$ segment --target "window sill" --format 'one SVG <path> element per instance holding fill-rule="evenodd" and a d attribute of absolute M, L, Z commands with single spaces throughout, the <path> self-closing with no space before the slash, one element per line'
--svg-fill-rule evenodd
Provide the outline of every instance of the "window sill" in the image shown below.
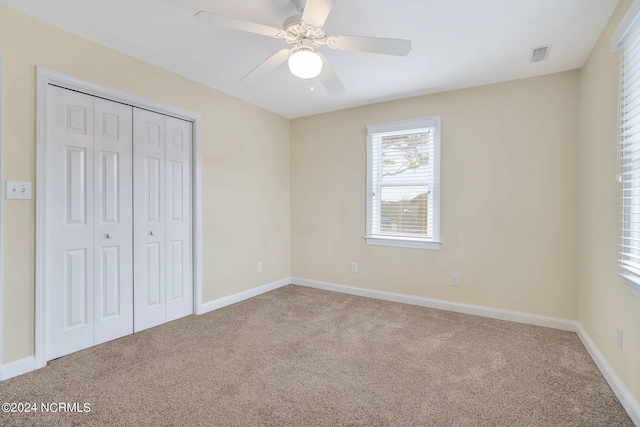
<path fill-rule="evenodd" d="M 440 249 L 440 242 L 432 241 L 426 241 L 417 239 L 399 238 L 375 237 L 366 237 L 366 244 L 371 245 L 407 248 L 417 249 L 438 250 Z"/>
<path fill-rule="evenodd" d="M 640 283 L 635 280 L 634 280 L 629 276 L 624 274 L 620 274 L 620 275 L 623 279 L 625 284 L 625 289 L 630 293 L 636 297 L 640 298 Z"/>

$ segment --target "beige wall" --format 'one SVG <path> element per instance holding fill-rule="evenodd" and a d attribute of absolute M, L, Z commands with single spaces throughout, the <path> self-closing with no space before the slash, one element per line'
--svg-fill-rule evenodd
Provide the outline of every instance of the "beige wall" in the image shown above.
<path fill-rule="evenodd" d="M 577 143 L 579 71 L 557 74 L 378 104 L 291 120 L 292 276 L 360 287 L 572 319 L 577 317 L 577 192 L 578 180 Z M 363 239 L 365 233 L 366 125 L 439 114 L 442 118 L 441 225 L 441 251 L 368 246 Z M 461 273 L 461 287 L 450 286 L 452 273 Z M 359 263 L 359 273 L 351 273 L 351 262 Z"/>
<path fill-rule="evenodd" d="M 98 45 L 0 6 L 0 53 L 3 59 L 4 119 L 4 172 L 6 180 L 35 181 L 35 86 L 37 65 L 198 113 L 202 115 L 203 301 L 208 301 L 290 276 L 289 120 L 130 57 Z M 2 364 L 34 354 L 34 227 L 35 209 L 33 201 L 4 201 L 4 287 Z M 258 261 L 264 262 L 264 273 L 257 274 Z"/>
<path fill-rule="evenodd" d="M 619 230 L 621 218 L 620 199 L 620 186 L 615 180 L 617 172 L 617 110 L 619 53 L 610 51 L 610 36 L 633 0 L 622 0 L 580 73 L 580 110 L 579 123 L 580 141 L 579 154 L 580 176 L 580 224 L 579 291 L 578 320 L 636 399 L 640 402 L 640 299 L 625 291 L 622 279 L 616 276 L 619 245 Z M 622 327 L 624 332 L 624 345 L 622 350 L 616 347 L 616 326 Z"/>
<path fill-rule="evenodd" d="M 622 282 L 615 274 L 618 245 L 619 189 L 615 181 L 618 55 L 609 52 L 609 36 L 632 1 L 622 1 L 582 70 L 394 101 L 298 119 L 290 121 L 130 57 L 105 48 L 0 6 L 0 53 L 3 57 L 5 176 L 7 180 L 35 181 L 35 65 L 41 66 L 202 114 L 204 302 L 290 276 L 579 320 L 636 399 L 640 401 L 640 300 L 624 291 Z M 442 115 L 441 251 L 431 251 L 365 245 L 365 125 L 430 115 Z M 34 202 L 4 201 L 4 287 L 2 364 L 34 354 Z M 625 328 L 625 350 L 615 347 L 615 325 Z M 451 273 L 461 273 L 461 287 L 450 286 Z M 350 273 L 351 262 L 359 262 L 359 273 Z M 255 273 L 258 261 L 264 262 L 264 274 Z"/>

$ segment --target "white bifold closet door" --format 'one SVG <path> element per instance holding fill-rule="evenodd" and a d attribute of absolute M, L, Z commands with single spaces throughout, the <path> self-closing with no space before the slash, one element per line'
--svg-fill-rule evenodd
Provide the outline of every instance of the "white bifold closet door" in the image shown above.
<path fill-rule="evenodd" d="M 132 333 L 133 329 L 132 185 L 132 107 L 55 87 L 48 86 L 46 166 L 46 228 L 45 269 L 47 276 L 47 360 Z"/>
<path fill-rule="evenodd" d="M 192 188 L 191 175 L 192 123 L 53 86 L 47 88 L 45 171 L 45 198 L 46 350 L 48 360 L 185 316 L 193 313 L 192 214 Z"/>
<path fill-rule="evenodd" d="M 185 316 L 193 312 L 192 234 L 191 197 L 192 192 L 191 171 L 192 128 L 191 123 L 145 110 L 134 108 L 134 142 L 133 160 L 134 166 L 134 257 L 136 261 L 134 271 L 135 292 L 134 297 L 134 327 L 136 332 Z"/>

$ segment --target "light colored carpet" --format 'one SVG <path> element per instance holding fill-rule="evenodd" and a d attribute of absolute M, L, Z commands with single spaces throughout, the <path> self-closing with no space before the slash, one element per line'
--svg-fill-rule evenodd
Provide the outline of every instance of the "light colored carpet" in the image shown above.
<path fill-rule="evenodd" d="M 192 316 L 52 361 L 46 368 L 0 383 L 1 402 L 74 402 L 90 404 L 90 413 L 22 414 L 0 414 L 0 425 L 48 426 L 79 425 L 150 426 L 316 426 L 633 426 L 630 420 L 574 333 L 345 295 L 290 285 L 232 306 L 200 316 Z"/>

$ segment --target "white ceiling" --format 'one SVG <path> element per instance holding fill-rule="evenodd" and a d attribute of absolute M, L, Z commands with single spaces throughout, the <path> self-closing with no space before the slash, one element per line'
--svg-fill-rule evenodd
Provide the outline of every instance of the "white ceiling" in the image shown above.
<path fill-rule="evenodd" d="M 297 12 L 288 0 L 0 0 L 2 4 L 96 42 L 158 66 L 289 118 L 293 118 L 360 105 L 580 68 L 583 64 L 618 2 L 614 0 L 338 0 L 324 27 L 326 33 L 410 39 L 414 48 L 406 58 L 357 52 L 335 51 L 325 46 L 318 48 L 327 56 L 347 90 L 339 95 L 329 95 L 319 81 L 305 81 L 291 75 L 285 63 L 269 75 L 248 83 L 239 79 L 276 51 L 288 47 L 284 41 L 253 34 L 212 27 L 196 22 L 193 15 L 200 10 L 223 14 L 280 28 L 284 20 Z M 546 44 L 552 44 L 548 61 L 530 64 L 531 48 Z"/>

